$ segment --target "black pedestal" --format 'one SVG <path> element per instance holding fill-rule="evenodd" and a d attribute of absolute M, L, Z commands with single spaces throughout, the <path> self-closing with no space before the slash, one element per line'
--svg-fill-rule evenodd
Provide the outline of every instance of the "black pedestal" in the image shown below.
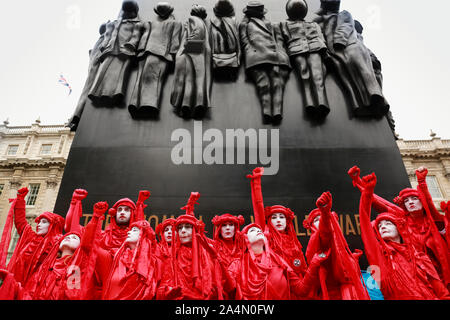
<path fill-rule="evenodd" d="M 387 199 L 392 200 L 401 189 L 410 185 L 400 154 L 386 119 L 374 120 L 364 120 L 353 118 L 333 75 L 329 75 L 326 83 L 331 109 L 330 113 L 323 123 L 317 123 L 307 117 L 302 106 L 299 85 L 295 74 L 291 73 L 285 92 L 284 119 L 279 126 L 266 125 L 262 123 L 261 109 L 254 85 L 247 81 L 242 67 L 238 81 L 229 83 L 214 82 L 212 96 L 213 107 L 202 122 L 203 132 L 211 128 L 218 129 L 225 138 L 226 129 L 257 129 L 279 129 L 279 172 L 275 175 L 262 178 L 265 205 L 281 204 L 292 209 L 297 217 L 296 223 L 301 242 L 306 246 L 308 238 L 302 224 L 305 215 L 315 208 L 315 201 L 322 192 L 329 190 L 333 195 L 333 210 L 340 214 L 343 230 L 352 248 L 363 248 L 360 237 L 358 221 L 359 191 L 354 188 L 346 171 L 354 165 L 359 165 L 363 175 L 375 171 L 379 181 L 375 191 Z M 54 211 L 63 215 L 67 212 L 73 190 L 80 187 L 88 190 L 89 194 L 83 204 L 83 212 L 90 213 L 95 202 L 105 200 L 111 205 L 121 197 L 129 197 L 135 201 L 140 189 L 149 189 L 152 194 L 145 212 L 153 227 L 165 217 L 182 215 L 181 207 L 185 205 L 192 190 L 202 193 L 195 211 L 197 216 L 201 216 L 211 237 L 212 228 L 211 221 L 213 215 L 227 213 L 244 215 L 247 224 L 251 222 L 252 206 L 249 180 L 245 177 L 259 164 L 249 164 L 247 149 L 246 164 L 219 164 L 175 165 L 171 158 L 172 149 L 179 142 L 170 140 L 172 133 L 179 128 L 187 129 L 194 137 L 194 120 L 183 120 L 175 114 L 169 101 L 173 78 L 171 74 L 165 87 L 161 113 L 158 120 L 133 120 L 126 107 L 108 108 L 97 108 L 88 103 L 84 111 L 69 156 Z M 265 1 L 271 20 L 277 22 L 285 19 L 284 6 L 277 0 Z M 187 17 L 191 3 L 183 0 L 175 3 L 175 15 L 179 20 Z M 142 18 L 153 19 L 152 8 L 156 1 L 140 1 Z M 234 1 L 239 20 L 246 1 Z M 196 1 L 206 5 L 211 16 L 212 10 L 211 1 Z M 313 9 L 319 6 L 314 2 Z M 192 147 L 192 160 L 195 151 Z M 204 142 L 203 148 L 210 143 Z"/>

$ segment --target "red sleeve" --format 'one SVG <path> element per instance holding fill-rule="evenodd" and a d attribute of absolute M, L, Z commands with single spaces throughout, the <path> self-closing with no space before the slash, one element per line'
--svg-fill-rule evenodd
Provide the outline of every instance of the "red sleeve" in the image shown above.
<path fill-rule="evenodd" d="M 375 194 L 373 194 L 372 205 L 377 212 L 380 213 L 391 211 L 402 213 L 403 209 L 396 205 Z M 364 189 L 362 186 L 362 180 L 359 176 L 359 178 L 353 180 L 353 182 L 354 186 L 358 188 L 362 193 Z"/>
<path fill-rule="evenodd" d="M 93 246 L 96 237 L 99 230 L 98 225 L 100 219 L 94 215 L 93 216 L 85 228 L 85 232 L 81 240 L 81 248 L 87 251 L 89 251 Z"/>
<path fill-rule="evenodd" d="M 370 221 L 371 207 L 373 192 L 364 190 L 361 195 L 360 204 L 360 221 L 361 235 L 365 248 L 365 252 L 369 262 L 372 265 L 378 265 L 381 269 L 381 265 L 384 261 L 384 260 L 381 254 L 381 249 Z"/>
<path fill-rule="evenodd" d="M 320 284 L 318 272 L 320 266 L 314 266 L 308 268 L 307 272 L 302 280 L 294 271 L 288 268 L 288 276 L 290 288 L 292 292 L 296 295 L 300 297 L 304 297 L 313 296 L 315 290 Z"/>
<path fill-rule="evenodd" d="M 14 210 L 14 223 L 17 230 L 17 231 L 21 237 L 25 230 L 25 228 L 30 227 L 26 219 L 25 199 L 20 199 L 18 198 L 15 205 Z"/>
<path fill-rule="evenodd" d="M 265 220 L 264 207 L 262 191 L 261 182 L 261 177 L 257 177 L 259 178 L 251 179 L 251 183 L 252 199 L 254 213 L 255 223 L 256 223 L 261 226 L 262 230 L 264 230 L 266 224 Z"/>
<path fill-rule="evenodd" d="M 441 222 L 441 224 L 444 220 L 444 218 L 439 212 L 436 208 L 432 199 L 432 197 L 430 193 L 425 179 L 422 179 L 424 180 L 418 178 L 418 188 L 417 186 L 418 191 L 422 193 L 424 196 L 432 217 L 435 222 Z"/>
<path fill-rule="evenodd" d="M 331 217 L 331 211 L 325 208 L 318 208 L 321 210 L 321 214 L 318 233 L 319 231 L 320 246 L 321 250 L 327 251 L 326 250 L 331 247 L 331 243 L 333 238 L 332 236 Z"/>

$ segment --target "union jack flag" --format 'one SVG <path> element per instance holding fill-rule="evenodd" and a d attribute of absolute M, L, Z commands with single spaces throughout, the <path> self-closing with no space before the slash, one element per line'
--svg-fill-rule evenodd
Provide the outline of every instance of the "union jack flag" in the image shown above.
<path fill-rule="evenodd" d="M 70 91 L 69 92 L 69 96 L 72 92 L 72 89 L 70 85 L 67 81 L 63 76 L 64 75 L 60 75 L 60 77 L 58 81 L 60 83 L 63 85 L 68 87 Z"/>

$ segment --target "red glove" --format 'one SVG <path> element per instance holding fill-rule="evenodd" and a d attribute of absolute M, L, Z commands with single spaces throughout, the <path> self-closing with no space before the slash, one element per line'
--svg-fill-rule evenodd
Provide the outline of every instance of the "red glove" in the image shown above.
<path fill-rule="evenodd" d="M 331 211 L 332 203 L 332 196 L 330 192 L 328 191 L 326 192 L 325 192 L 320 196 L 316 202 L 316 206 L 320 209 L 326 209 L 327 211 Z"/>
<path fill-rule="evenodd" d="M 247 175 L 247 178 L 251 179 L 255 179 L 260 177 L 262 176 L 264 172 L 264 168 L 262 167 L 258 167 L 254 169 L 252 173 L 254 174 L 252 175 Z"/>
<path fill-rule="evenodd" d="M 17 198 L 23 200 L 25 198 L 29 191 L 28 188 L 25 187 L 20 189 L 17 192 Z"/>
<path fill-rule="evenodd" d="M 138 201 L 139 202 L 143 202 L 149 198 L 150 196 L 150 191 L 146 190 L 142 190 L 139 192 Z"/>
<path fill-rule="evenodd" d="M 372 174 L 365 176 L 362 179 L 362 185 L 365 190 L 374 192 L 373 191 L 376 185 L 377 181 L 377 179 L 375 173 L 372 173 Z"/>
<path fill-rule="evenodd" d="M 356 166 L 353 166 L 352 168 L 348 170 L 348 174 L 351 178 L 353 182 L 354 185 L 359 180 L 360 176 L 360 168 Z"/>
<path fill-rule="evenodd" d="M 420 182 L 424 182 L 426 181 L 426 177 L 428 173 L 428 171 L 426 167 L 420 167 L 415 171 L 416 173 L 417 179 L 420 184 Z"/>
<path fill-rule="evenodd" d="M 106 202 L 97 202 L 94 206 L 93 210 L 94 212 L 93 216 L 96 217 L 102 217 L 107 210 L 108 208 L 108 203 Z"/>
<path fill-rule="evenodd" d="M 309 263 L 309 268 L 317 268 L 326 260 L 327 260 L 330 254 L 330 250 L 331 250 L 330 248 L 327 252 L 317 253 L 313 256 L 313 260 L 312 258 L 310 265 Z"/>
<path fill-rule="evenodd" d="M 88 194 L 88 192 L 86 190 L 82 189 L 76 189 L 73 194 L 72 199 L 73 200 L 82 200 L 86 198 Z"/>

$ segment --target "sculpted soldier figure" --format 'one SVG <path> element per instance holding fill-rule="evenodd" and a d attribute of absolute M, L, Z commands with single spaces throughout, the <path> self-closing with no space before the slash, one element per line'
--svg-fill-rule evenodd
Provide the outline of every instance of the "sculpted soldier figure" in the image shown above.
<path fill-rule="evenodd" d="M 168 73 L 175 60 L 175 56 L 179 48 L 181 39 L 182 23 L 175 21 L 173 14 L 174 7 L 166 2 L 159 2 L 154 9 L 158 17 L 152 22 L 144 22 L 144 33 L 140 41 L 137 54 L 139 63 L 138 68 L 138 76 L 129 103 L 129 111 L 134 116 L 157 115 L 159 112 L 164 84 Z"/>
<path fill-rule="evenodd" d="M 389 106 L 384 99 L 381 88 L 375 76 L 370 55 L 366 49 L 357 38 L 354 21 L 352 15 L 346 11 L 339 12 L 340 6 L 340 0 L 321 0 L 321 8 L 315 21 L 321 26 L 327 42 L 332 64 L 346 92 L 356 116 L 384 116 L 389 110 Z"/>
<path fill-rule="evenodd" d="M 238 24 L 235 15 L 235 11 L 232 3 L 228 0 L 218 0 L 213 9 L 215 17 L 211 18 L 211 27 L 210 31 L 211 35 L 211 46 L 213 62 L 213 71 L 217 71 L 221 74 L 228 74 L 232 73 L 233 76 L 237 76 L 237 72 L 239 68 L 241 54 L 239 42 Z"/>
<path fill-rule="evenodd" d="M 262 3 L 258 1 L 250 1 L 244 11 L 245 16 L 239 26 L 240 41 L 245 58 L 245 66 L 247 73 L 256 86 L 258 95 L 261 102 L 264 122 L 269 123 L 271 122 L 278 123 L 282 120 L 283 96 L 286 82 L 291 68 L 288 55 L 283 47 L 283 41 L 279 25 L 273 25 L 264 17 L 267 11 Z"/>
<path fill-rule="evenodd" d="M 94 46 L 89 52 L 90 62 L 89 60 L 88 75 L 83 90 L 81 94 L 75 111 L 72 117 L 69 121 L 69 125 L 68 125 L 71 129 L 71 131 L 76 131 L 77 127 L 82 115 L 87 100 L 87 96 L 89 91 L 92 86 L 98 71 L 101 62 L 100 57 L 102 56 L 102 52 L 100 49 L 101 44 L 105 41 L 106 24 L 110 22 L 110 21 L 101 25 L 99 30 L 100 34 L 100 37 Z"/>
<path fill-rule="evenodd" d="M 113 106 L 122 102 L 126 91 L 131 65 L 131 58 L 136 55 L 136 49 L 143 31 L 143 25 L 138 16 L 139 6 L 134 0 L 125 0 L 123 3 L 121 16 L 116 20 L 107 24 L 105 37 L 100 49 L 103 52 L 101 57 L 102 61 L 93 85 L 90 90 L 88 97 L 94 102 L 102 106 Z"/>
<path fill-rule="evenodd" d="M 174 83 L 171 98 L 171 103 L 182 117 L 202 117 L 210 105 L 210 95 L 212 83 L 211 68 L 211 50 L 209 42 L 209 32 L 205 20 L 207 16 L 206 9 L 202 6 L 198 5 L 194 5 L 191 11 L 191 15 L 188 20 L 184 25 L 183 36 L 181 46 L 176 58 L 175 75 Z"/>
<path fill-rule="evenodd" d="M 309 114 L 320 118 L 326 116 L 330 111 L 325 88 L 325 75 L 323 65 L 322 57 L 327 54 L 327 49 L 322 31 L 320 27 L 317 23 L 303 21 L 308 11 L 308 7 L 305 0 L 289 0 L 286 5 L 286 11 L 289 18 L 286 22 L 280 23 L 283 37 L 285 41 L 288 54 L 290 56 L 292 63 L 300 78 L 300 83 L 302 87 L 303 100 L 306 110 Z"/>

